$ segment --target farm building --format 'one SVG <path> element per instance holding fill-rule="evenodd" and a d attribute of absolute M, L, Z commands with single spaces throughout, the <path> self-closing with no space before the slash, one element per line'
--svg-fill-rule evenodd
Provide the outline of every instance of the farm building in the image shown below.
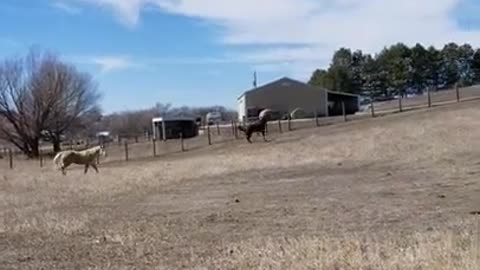
<path fill-rule="evenodd" d="M 359 96 L 346 93 L 335 92 L 319 87 L 314 86 L 285 77 L 245 92 L 238 99 L 238 113 L 240 121 L 257 117 L 259 112 L 266 108 L 270 108 L 274 112 L 273 116 L 275 119 L 284 118 L 289 114 L 294 118 L 313 117 L 316 112 L 319 117 L 341 115 L 342 113 L 342 101 L 345 105 L 345 110 L 347 114 L 353 114 L 359 110 L 360 104 Z"/>
<path fill-rule="evenodd" d="M 156 139 L 166 140 L 169 139 L 176 139 L 180 138 L 180 134 L 185 138 L 189 138 L 194 137 L 198 135 L 198 126 L 196 118 L 183 117 L 167 118 L 160 117 L 158 118 L 153 118 L 152 121 L 153 138 Z"/>
<path fill-rule="evenodd" d="M 109 131 L 101 131 L 96 133 L 96 137 L 99 143 L 102 144 L 113 141 L 112 137 Z"/>

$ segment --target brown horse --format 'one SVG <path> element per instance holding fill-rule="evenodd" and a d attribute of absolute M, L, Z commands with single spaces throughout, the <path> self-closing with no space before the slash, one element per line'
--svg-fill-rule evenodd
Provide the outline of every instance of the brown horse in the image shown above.
<path fill-rule="evenodd" d="M 238 126 L 238 129 L 242 131 L 246 134 L 246 138 L 249 143 L 253 143 L 251 141 L 251 137 L 254 132 L 259 133 L 263 136 L 264 141 L 266 142 L 266 127 L 271 111 L 270 109 L 266 109 L 259 113 L 259 119 L 253 122 L 246 125 L 246 127 L 240 126 Z"/>

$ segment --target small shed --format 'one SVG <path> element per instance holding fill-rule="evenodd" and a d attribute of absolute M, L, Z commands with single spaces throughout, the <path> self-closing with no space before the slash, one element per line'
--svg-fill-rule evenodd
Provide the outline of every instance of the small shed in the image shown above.
<path fill-rule="evenodd" d="M 113 140 L 109 131 L 100 131 L 102 132 L 97 132 L 96 135 L 97 139 L 100 144 L 105 144 L 103 143 L 111 142 Z"/>
<path fill-rule="evenodd" d="M 156 141 L 158 139 L 164 140 L 171 139 L 177 139 L 181 137 L 186 138 L 191 138 L 199 135 L 199 130 L 197 122 L 197 118 L 183 117 L 168 118 L 164 117 L 152 118 L 152 125 L 153 137 Z"/>

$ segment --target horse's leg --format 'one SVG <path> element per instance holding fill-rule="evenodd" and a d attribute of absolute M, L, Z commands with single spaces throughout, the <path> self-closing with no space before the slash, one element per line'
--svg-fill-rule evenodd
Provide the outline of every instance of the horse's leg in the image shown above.
<path fill-rule="evenodd" d="M 88 172 L 89 164 L 87 164 L 89 163 L 85 164 L 84 174 L 86 174 Z"/>
<path fill-rule="evenodd" d="M 252 143 L 250 139 L 252 134 L 252 132 L 248 132 L 246 138 L 249 143 Z"/>
<path fill-rule="evenodd" d="M 98 174 L 99 172 L 99 171 L 97 167 L 93 162 L 91 165 L 95 170 Z"/>
<path fill-rule="evenodd" d="M 62 166 L 61 168 L 64 175 L 66 175 L 66 168 L 70 166 L 72 164 L 68 162 L 62 162 Z"/>

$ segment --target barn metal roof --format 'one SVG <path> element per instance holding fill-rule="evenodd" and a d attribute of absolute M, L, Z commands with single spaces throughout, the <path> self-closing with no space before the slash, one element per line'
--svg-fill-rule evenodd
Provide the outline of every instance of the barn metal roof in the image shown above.
<path fill-rule="evenodd" d="M 273 85 L 297 84 L 311 88 L 317 90 L 321 90 L 326 91 L 333 94 L 345 95 L 348 96 L 359 97 L 359 95 L 352 94 L 348 93 L 333 91 L 323 88 L 324 87 L 315 86 L 296 80 L 287 77 L 283 77 L 279 79 L 278 79 L 266 84 L 256 88 L 251 89 L 245 92 L 237 98 L 237 100 L 250 93 L 257 91 L 261 91 L 264 89 Z"/>

